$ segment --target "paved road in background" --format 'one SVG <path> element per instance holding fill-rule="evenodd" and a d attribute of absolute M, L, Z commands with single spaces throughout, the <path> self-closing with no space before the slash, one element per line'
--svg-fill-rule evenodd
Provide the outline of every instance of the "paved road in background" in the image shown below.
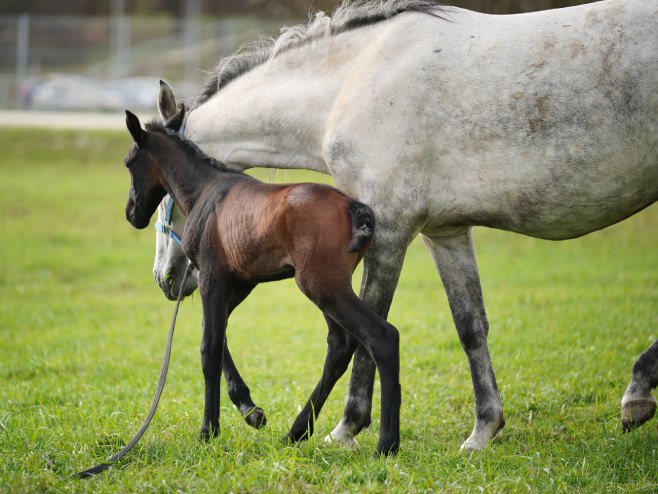
<path fill-rule="evenodd" d="M 86 130 L 84 129 L 121 130 L 125 130 L 125 113 L 103 113 L 69 112 L 23 111 L 18 111 L 0 110 L 0 127 L 31 127 Z M 138 114 L 141 121 L 145 122 L 151 119 L 155 115 Z"/>

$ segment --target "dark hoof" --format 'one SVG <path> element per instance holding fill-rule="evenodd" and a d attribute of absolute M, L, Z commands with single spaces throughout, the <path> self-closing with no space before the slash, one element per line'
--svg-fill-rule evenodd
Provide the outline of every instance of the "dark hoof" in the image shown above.
<path fill-rule="evenodd" d="M 219 429 L 217 428 L 213 428 L 211 432 L 207 427 L 204 426 L 201 430 L 200 434 L 199 435 L 199 440 L 205 442 L 207 442 L 214 438 L 218 437 L 219 433 Z"/>
<path fill-rule="evenodd" d="M 305 431 L 301 433 L 294 433 L 290 432 L 283 437 L 282 442 L 285 444 L 289 445 L 303 441 L 308 440 L 309 436 L 308 431 Z"/>
<path fill-rule="evenodd" d="M 621 420 L 623 431 L 628 432 L 633 429 L 637 428 L 649 420 L 655 415 L 657 407 L 656 400 L 652 398 L 643 398 L 634 400 L 630 400 L 623 405 L 621 411 Z"/>
<path fill-rule="evenodd" d="M 244 417 L 244 421 L 250 426 L 256 429 L 259 429 L 263 427 L 267 424 L 267 420 L 264 411 L 259 407 L 255 407 L 248 413 Z"/>
<path fill-rule="evenodd" d="M 375 453 L 375 457 L 388 456 L 394 456 L 398 454 L 399 448 L 399 444 L 395 443 L 394 444 L 385 446 L 379 445 Z"/>

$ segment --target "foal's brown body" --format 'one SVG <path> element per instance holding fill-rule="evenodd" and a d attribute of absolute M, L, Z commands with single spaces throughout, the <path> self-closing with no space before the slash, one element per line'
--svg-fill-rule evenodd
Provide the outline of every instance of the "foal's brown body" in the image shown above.
<path fill-rule="evenodd" d="M 351 281 L 353 271 L 367 250 L 373 234 L 374 220 L 371 210 L 331 186 L 313 184 L 269 185 L 241 173 L 231 171 L 204 155 L 192 144 L 161 126 L 149 124 L 145 133 L 135 115 L 128 113 L 127 123 L 135 142 L 125 161 L 133 179 L 126 211 L 127 219 L 137 228 L 145 228 L 165 193 L 171 194 L 186 217 L 182 247 L 199 271 L 199 289 L 202 299 L 204 319 L 201 353 L 205 385 L 205 404 L 202 437 L 207 438 L 219 434 L 219 391 L 227 320 L 232 310 L 244 300 L 258 283 L 293 277 L 304 294 L 321 309 L 328 324 L 328 349 L 322 377 L 287 435 L 293 441 L 304 439 L 313 432 L 313 423 L 335 383 L 346 370 L 358 343 L 362 344 L 372 357 L 380 373 L 382 401 L 380 437 L 377 452 L 394 453 L 399 447 L 399 338 L 397 330 L 364 304 L 353 291 Z M 182 113 L 167 125 L 177 131 Z"/>
<path fill-rule="evenodd" d="M 347 250 L 352 240 L 352 226 L 348 211 L 348 204 L 353 200 L 336 190 L 329 194 L 326 187 L 313 184 L 273 185 L 246 181 L 238 183 L 228 191 L 223 201 L 217 205 L 216 221 L 212 226 L 216 234 L 211 235 L 214 247 L 225 257 L 226 267 L 240 281 L 254 283 L 290 277 L 292 268 L 298 279 L 303 279 L 307 270 L 311 269 L 329 285 L 351 283 L 352 274 L 366 249 L 353 253 Z"/>

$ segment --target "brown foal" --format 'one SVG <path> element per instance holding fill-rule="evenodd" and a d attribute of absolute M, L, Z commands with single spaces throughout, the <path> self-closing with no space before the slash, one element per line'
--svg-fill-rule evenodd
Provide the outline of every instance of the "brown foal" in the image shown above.
<path fill-rule="evenodd" d="M 136 116 L 127 111 L 127 125 L 134 142 L 125 160 L 131 176 L 131 187 L 126 209 L 127 220 L 136 228 L 145 228 L 166 193 L 170 193 L 186 218 L 181 247 L 199 270 L 199 286 L 204 314 L 201 359 L 205 382 L 205 409 L 201 436 L 206 439 L 219 433 L 219 391 L 227 321 L 232 310 L 244 300 L 258 283 L 294 277 L 300 289 L 323 313 L 328 324 L 328 348 L 322 376 L 286 437 L 290 441 L 306 440 L 313 431 L 313 424 L 334 385 L 347 368 L 358 343 L 362 344 L 374 360 L 381 377 L 381 421 L 378 453 L 395 453 L 399 446 L 399 336 L 397 330 L 365 305 L 355 294 L 351 285 L 352 274 L 368 248 L 374 232 L 374 216 L 369 207 L 350 198 L 333 187 L 316 184 L 271 185 L 230 169 L 206 155 L 192 143 L 177 134 L 184 116 L 183 108 L 167 124 L 149 123 L 144 131 Z"/>

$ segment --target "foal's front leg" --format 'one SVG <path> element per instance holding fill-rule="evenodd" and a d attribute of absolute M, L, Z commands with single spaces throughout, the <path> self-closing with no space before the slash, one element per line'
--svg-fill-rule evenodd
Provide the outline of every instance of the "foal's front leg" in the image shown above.
<path fill-rule="evenodd" d="M 228 314 L 228 302 L 231 290 L 229 285 L 216 273 L 210 272 L 199 273 L 199 290 L 202 298 L 203 312 L 203 331 L 200 351 L 202 368 L 205 382 L 205 400 L 203 424 L 200 435 L 201 439 L 206 440 L 219 434 L 219 415 L 221 374 L 225 341 L 226 326 Z"/>
<path fill-rule="evenodd" d="M 256 406 L 251 397 L 249 388 L 241 376 L 235 364 L 229 351 L 227 342 L 225 341 L 223 366 L 223 372 L 226 380 L 228 396 L 239 410 L 245 422 L 252 427 L 258 429 L 266 425 L 267 421 L 265 414 L 262 408 Z M 251 292 L 255 285 L 243 284 L 234 286 L 229 301 L 228 318 L 232 312 Z"/>

